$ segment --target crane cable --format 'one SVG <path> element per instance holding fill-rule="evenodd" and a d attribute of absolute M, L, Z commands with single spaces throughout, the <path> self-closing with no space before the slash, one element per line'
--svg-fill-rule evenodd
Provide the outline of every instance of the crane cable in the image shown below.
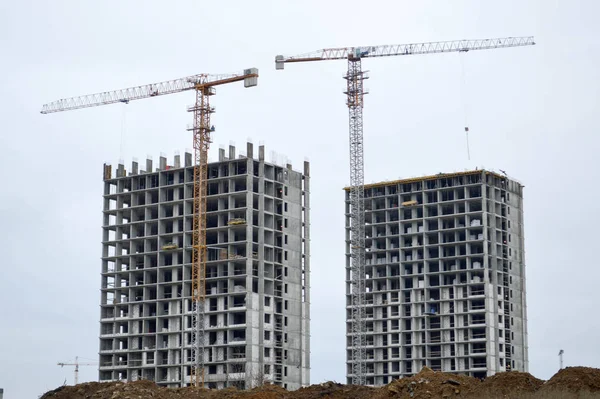
<path fill-rule="evenodd" d="M 461 88 L 461 99 L 463 108 L 464 118 L 464 126 L 466 138 L 466 143 L 468 160 L 470 161 L 469 133 L 468 120 L 468 116 L 466 96 L 466 84 L 465 69 L 463 57 L 463 53 L 459 54 L 461 66 L 461 73 L 462 77 Z"/>
<path fill-rule="evenodd" d="M 126 131 L 126 111 L 127 107 L 125 106 L 129 103 L 123 103 L 123 108 L 121 120 L 121 129 L 120 142 L 119 159 L 122 160 L 123 158 L 123 153 L 124 139 Z"/>

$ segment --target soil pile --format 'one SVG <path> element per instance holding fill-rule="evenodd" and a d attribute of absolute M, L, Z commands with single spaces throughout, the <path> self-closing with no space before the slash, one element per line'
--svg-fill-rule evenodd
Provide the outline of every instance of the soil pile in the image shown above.
<path fill-rule="evenodd" d="M 76 386 L 63 386 L 44 394 L 40 399 L 123 399 L 154 398 L 160 399 L 172 397 L 166 388 L 160 388 L 153 382 L 144 380 L 127 383 L 119 382 L 103 383 L 93 382 L 75 385 Z"/>
<path fill-rule="evenodd" d="M 587 367 L 569 367 L 562 369 L 543 385 L 541 392 L 565 391 L 572 393 L 587 392 L 598 393 L 600 397 L 600 369 L 598 369 Z"/>
<path fill-rule="evenodd" d="M 315 399 L 319 398 L 336 399 L 358 399 L 371 398 L 378 389 L 363 386 L 351 385 L 345 385 L 333 382 L 330 381 L 322 384 L 309 386 L 290 393 L 285 398 L 304 399 Z"/>
<path fill-rule="evenodd" d="M 411 377 L 395 380 L 386 386 L 380 388 L 373 398 L 381 399 L 388 398 L 404 398 L 421 399 L 438 398 L 465 397 L 474 392 L 481 383 L 476 379 L 471 377 L 440 372 L 436 372 L 426 367 L 417 374 Z"/>
<path fill-rule="evenodd" d="M 528 373 L 514 371 L 510 372 L 499 373 L 485 379 L 477 388 L 474 393 L 473 397 L 483 397 L 490 396 L 504 398 L 519 398 L 536 392 L 544 385 L 544 381 L 536 378 Z"/>
<path fill-rule="evenodd" d="M 462 398 L 466 399 L 535 398 L 585 398 L 600 397 L 600 370 L 586 367 L 570 367 L 560 371 L 547 382 L 538 379 L 528 373 L 510 372 L 497 374 L 482 381 L 466 376 L 433 371 L 427 367 L 414 376 L 395 380 L 388 385 L 377 388 L 341 384 L 330 382 L 311 386 L 290 392 L 278 386 L 268 384 L 249 390 L 240 390 L 233 388 L 218 390 L 203 389 L 192 387 L 173 389 L 158 387 L 155 383 L 148 381 L 138 381 L 129 383 L 117 382 L 100 383 L 94 382 L 60 387 L 43 395 L 40 399 L 372 399 L 431 399 Z"/>

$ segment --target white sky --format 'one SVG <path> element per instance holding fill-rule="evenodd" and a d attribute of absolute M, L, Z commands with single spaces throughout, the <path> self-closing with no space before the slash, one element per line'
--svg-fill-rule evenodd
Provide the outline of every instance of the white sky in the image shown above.
<path fill-rule="evenodd" d="M 465 1 L 236 1 L 102 1 L 4 1 L 0 3 L 0 109 L 1 135 L 0 241 L 5 253 L 0 266 L 0 383 L 6 399 L 33 397 L 73 379 L 72 367 L 60 369 L 55 362 L 72 360 L 77 355 L 95 360 L 98 352 L 102 190 L 102 163 L 116 163 L 121 155 L 126 159 L 167 156 L 191 147 L 191 134 L 184 129 L 192 119 L 184 108 L 194 100 L 191 93 L 52 115 L 40 115 L 41 104 L 62 98 L 166 80 L 202 72 L 219 73 L 259 67 L 259 87 L 245 91 L 240 84 L 220 88 L 214 100 L 216 133 L 211 158 L 216 159 L 218 144 L 244 146 L 248 137 L 289 158 L 298 169 L 308 156 L 312 174 L 312 382 L 344 381 L 344 250 L 343 187 L 348 181 L 347 110 L 343 96 L 345 61 L 290 65 L 283 71 L 274 71 L 275 54 L 292 55 L 328 47 L 535 35 L 537 46 L 478 52 L 364 60 L 363 68 L 371 70 L 365 112 L 366 182 L 483 167 L 502 169 L 525 184 L 525 202 L 530 371 L 539 378 L 548 378 L 558 369 L 558 349 L 565 349 L 565 365 L 600 366 L 600 352 L 597 286 L 600 275 L 595 254 L 599 171 L 598 164 L 599 27 L 600 3 L 594 1 L 506 0 L 499 2 Z M 471 161 L 466 157 L 464 106 L 470 131 Z M 82 381 L 97 379 L 96 367 L 82 367 Z M 461 100 L 463 58 L 466 81 L 465 101 Z"/>

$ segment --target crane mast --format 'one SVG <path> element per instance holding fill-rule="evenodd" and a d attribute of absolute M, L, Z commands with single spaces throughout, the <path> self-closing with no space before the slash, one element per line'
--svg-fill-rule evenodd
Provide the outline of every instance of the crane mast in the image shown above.
<path fill-rule="evenodd" d="M 352 382 L 357 385 L 365 385 L 364 377 L 366 373 L 366 337 L 365 280 L 364 266 L 365 262 L 365 225 L 364 202 L 364 166 L 363 127 L 364 81 L 367 75 L 362 70 L 360 57 L 348 57 L 348 71 L 345 77 L 347 84 L 347 105 L 349 109 L 349 133 L 350 171 L 350 219 L 351 235 L 351 289 L 352 345 L 357 349 L 352 351 L 352 374 L 360 377 Z"/>
<path fill-rule="evenodd" d="M 366 294 L 364 176 L 363 111 L 365 93 L 363 83 L 367 77 L 362 68 L 362 58 L 459 52 L 535 45 L 533 37 L 509 37 L 505 38 L 449 41 L 391 45 L 330 48 L 295 56 L 276 55 L 275 60 L 277 70 L 283 70 L 286 63 L 291 63 L 336 60 L 347 60 L 348 68 L 345 78 L 347 82 L 346 101 L 349 111 L 349 133 L 350 173 L 349 199 L 350 205 L 350 315 L 351 353 L 350 360 L 352 385 L 366 385 Z"/>
<path fill-rule="evenodd" d="M 199 86 L 196 91 L 196 102 L 192 110 L 194 119 L 193 130 L 194 165 L 193 182 L 193 225 L 192 246 L 193 250 L 192 259 L 192 294 L 193 298 L 192 329 L 192 357 L 194 364 L 194 368 L 191 374 L 191 385 L 204 387 L 205 377 L 204 351 L 205 343 L 205 325 L 206 271 L 207 252 L 206 241 L 207 177 L 208 152 L 211 141 L 210 132 L 211 134 L 210 116 L 213 111 L 210 106 L 209 100 L 211 95 L 215 94 L 213 86 Z"/>
<path fill-rule="evenodd" d="M 207 185 L 208 153 L 211 141 L 211 133 L 215 130 L 209 121 L 214 108 L 210 106 L 210 97 L 216 93 L 215 86 L 243 81 L 246 88 L 257 86 L 258 69 L 250 68 L 236 74 L 199 74 L 173 80 L 118 90 L 87 95 L 59 100 L 43 105 L 42 114 L 73 110 L 117 103 L 129 103 L 129 101 L 177 93 L 190 90 L 196 90 L 195 104 L 187 109 L 193 113 L 194 123 L 190 129 L 193 133 L 194 162 L 193 185 L 193 218 L 191 284 L 191 293 L 192 305 L 191 364 L 190 381 L 192 385 L 204 387 L 205 377 L 205 324 L 206 274 L 207 250 L 206 239 Z"/>
<path fill-rule="evenodd" d="M 206 234 L 207 186 L 207 176 L 208 152 L 211 141 L 210 135 L 212 130 L 209 118 L 214 110 L 210 105 L 210 98 L 215 92 L 213 86 L 199 85 L 196 90 L 196 101 L 194 106 L 187 111 L 193 112 L 194 121 L 193 128 L 194 167 L 193 182 L 193 225 L 192 246 L 193 250 L 192 259 L 192 294 L 193 298 L 192 329 L 192 358 L 195 366 L 191 376 L 191 383 L 195 386 L 204 386 L 205 378 L 204 366 L 205 324 L 204 316 L 205 312 L 206 286 L 206 265 L 207 257 Z"/>

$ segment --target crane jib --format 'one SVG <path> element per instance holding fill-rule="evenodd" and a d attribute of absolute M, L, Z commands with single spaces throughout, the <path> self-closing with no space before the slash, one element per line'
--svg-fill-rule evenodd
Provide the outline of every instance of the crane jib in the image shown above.
<path fill-rule="evenodd" d="M 258 77 L 258 68 L 248 68 L 239 73 L 229 74 L 198 74 L 177 79 L 122 89 L 62 99 L 49 103 L 43 105 L 41 113 L 46 114 L 92 107 L 120 103 L 129 103 L 129 101 L 143 99 L 197 89 L 200 87 L 216 86 L 239 81 L 244 81 L 245 87 L 252 87 L 256 85 L 256 80 Z"/>
<path fill-rule="evenodd" d="M 351 58 L 370 58 L 391 56 L 410 55 L 429 54 L 451 52 L 467 52 L 473 50 L 493 49 L 514 47 L 535 45 L 534 37 L 530 36 L 526 37 L 514 37 L 485 39 L 430 42 L 392 45 L 361 46 L 351 47 L 329 48 L 294 56 L 277 56 L 276 61 L 277 69 L 284 69 L 280 66 L 284 63 L 291 63 L 330 60 L 339 60 Z"/>

